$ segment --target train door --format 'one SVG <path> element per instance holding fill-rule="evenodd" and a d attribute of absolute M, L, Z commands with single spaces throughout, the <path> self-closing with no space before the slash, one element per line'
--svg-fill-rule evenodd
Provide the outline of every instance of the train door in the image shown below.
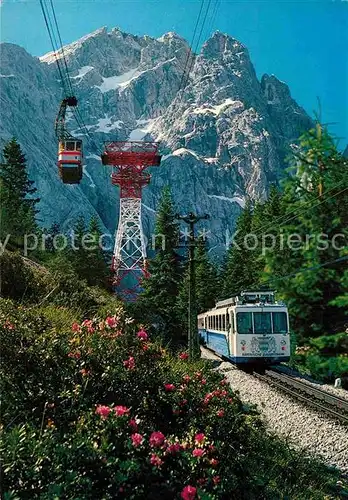
<path fill-rule="evenodd" d="M 230 356 L 235 356 L 236 345 L 236 341 L 235 322 L 234 313 L 233 309 L 227 309 L 226 314 L 227 314 L 228 326 L 227 332 L 228 336 L 228 341 Z"/>

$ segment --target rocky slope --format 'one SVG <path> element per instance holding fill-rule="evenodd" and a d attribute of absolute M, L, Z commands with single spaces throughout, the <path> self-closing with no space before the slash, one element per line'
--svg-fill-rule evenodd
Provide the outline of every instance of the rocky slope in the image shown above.
<path fill-rule="evenodd" d="M 156 208 L 162 187 L 169 183 L 179 211 L 184 212 L 189 209 L 210 214 L 212 218 L 203 224 L 210 230 L 210 244 L 216 253 L 224 249 L 226 229 L 231 232 L 247 197 L 264 199 L 271 183 L 279 180 L 284 168 L 284 158 L 290 144 L 312 122 L 303 109 L 292 99 L 287 85 L 273 76 L 265 75 L 258 81 L 246 47 L 230 36 L 217 32 L 205 43 L 198 55 L 191 54 L 187 42 L 175 33 L 168 33 L 157 39 L 130 35 L 114 29 L 110 32 L 103 28 L 64 48 L 71 79 L 79 104 L 79 110 L 93 140 L 89 139 L 71 116 L 68 122 L 71 132 L 84 138 L 85 156 L 84 178 L 80 186 L 63 185 L 58 179 L 56 165 L 56 143 L 53 126 L 62 91 L 53 54 L 48 54 L 39 59 L 31 56 L 21 47 L 6 43 L 1 45 L 1 107 L 0 136 L 1 144 L 12 136 L 17 136 L 27 156 L 31 178 L 35 180 L 41 199 L 40 216 L 45 227 L 57 221 L 67 230 L 80 212 L 87 218 L 97 212 L 106 230 L 113 232 L 117 222 L 117 207 L 118 191 L 110 185 L 108 171 L 102 166 L 98 156 L 105 140 L 148 139 L 160 141 L 163 158 L 161 167 L 153 170 L 152 184 L 143 191 L 143 220 L 147 236 L 151 233 Z"/>

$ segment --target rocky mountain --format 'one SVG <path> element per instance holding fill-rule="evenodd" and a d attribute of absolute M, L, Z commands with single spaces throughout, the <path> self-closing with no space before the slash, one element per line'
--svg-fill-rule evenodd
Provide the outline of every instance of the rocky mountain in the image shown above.
<path fill-rule="evenodd" d="M 39 191 L 41 223 L 48 228 L 55 221 L 67 230 L 81 212 L 87 219 L 97 213 L 105 229 L 113 233 L 118 220 L 118 190 L 110 184 L 108 167 L 101 166 L 100 155 L 105 140 L 159 140 L 163 157 L 161 167 L 152 169 L 152 182 L 143 192 L 143 219 L 145 232 L 150 237 L 157 203 L 163 186 L 169 184 L 178 209 L 182 214 L 191 208 L 199 213 L 210 213 L 211 219 L 203 223 L 210 232 L 209 238 L 212 251 L 221 252 L 225 247 L 226 230 L 232 233 L 236 219 L 248 196 L 252 199 L 265 198 L 271 183 L 277 182 L 282 175 L 285 166 L 284 159 L 290 144 L 311 124 L 311 120 L 302 108 L 292 99 L 288 86 L 273 76 L 265 75 L 258 80 L 246 47 L 230 36 L 217 32 L 204 44 L 199 54 L 192 54 L 187 42 L 175 33 L 168 33 L 157 39 L 146 36 L 140 37 L 125 33 L 116 28 L 109 32 L 104 27 L 65 47 L 64 51 L 83 123 L 78 124 L 71 115 L 68 121 L 69 131 L 84 139 L 85 164 L 83 181 L 79 186 L 63 185 L 57 176 L 54 121 L 63 93 L 52 52 L 40 58 L 33 57 L 21 47 L 7 43 L 1 44 L 1 108 L 0 135 L 1 145 L 12 136 L 16 136 L 27 156 L 30 174 Z M 83 124 L 87 127 L 91 138 L 86 136 Z"/>

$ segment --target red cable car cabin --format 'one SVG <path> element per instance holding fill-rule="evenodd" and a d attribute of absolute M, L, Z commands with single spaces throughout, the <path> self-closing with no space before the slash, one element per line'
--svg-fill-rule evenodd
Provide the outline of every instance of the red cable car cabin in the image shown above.
<path fill-rule="evenodd" d="M 83 156 L 82 151 L 82 141 L 75 138 L 72 138 L 59 141 L 58 158 L 58 166 L 60 178 L 62 179 L 63 183 L 70 184 L 77 184 L 81 181 L 82 177 L 82 160 Z"/>

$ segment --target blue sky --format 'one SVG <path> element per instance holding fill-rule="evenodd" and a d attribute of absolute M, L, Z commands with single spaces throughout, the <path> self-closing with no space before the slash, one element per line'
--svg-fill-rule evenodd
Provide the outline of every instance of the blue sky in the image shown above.
<path fill-rule="evenodd" d="M 202 36 L 202 41 L 209 37 L 212 32 L 218 29 L 235 37 L 247 46 L 259 78 L 264 73 L 274 74 L 289 85 L 293 97 L 311 114 L 318 109 L 318 98 L 320 99 L 323 121 L 328 123 L 337 122 L 329 128 L 342 139 L 340 146 L 344 148 L 348 141 L 348 0 L 306 0 L 298 1 L 276 0 L 210 0 L 210 8 Z M 190 42 L 202 0 L 53 0 L 64 44 L 69 43 L 102 26 L 113 27 L 135 34 L 146 34 L 157 37 L 168 31 L 175 31 Z M 34 55 L 41 55 L 51 50 L 49 39 L 45 27 L 38 0 L 1 0 L 1 40 L 18 44 Z M 204 0 L 204 8 L 208 5 L 209 0 Z"/>

